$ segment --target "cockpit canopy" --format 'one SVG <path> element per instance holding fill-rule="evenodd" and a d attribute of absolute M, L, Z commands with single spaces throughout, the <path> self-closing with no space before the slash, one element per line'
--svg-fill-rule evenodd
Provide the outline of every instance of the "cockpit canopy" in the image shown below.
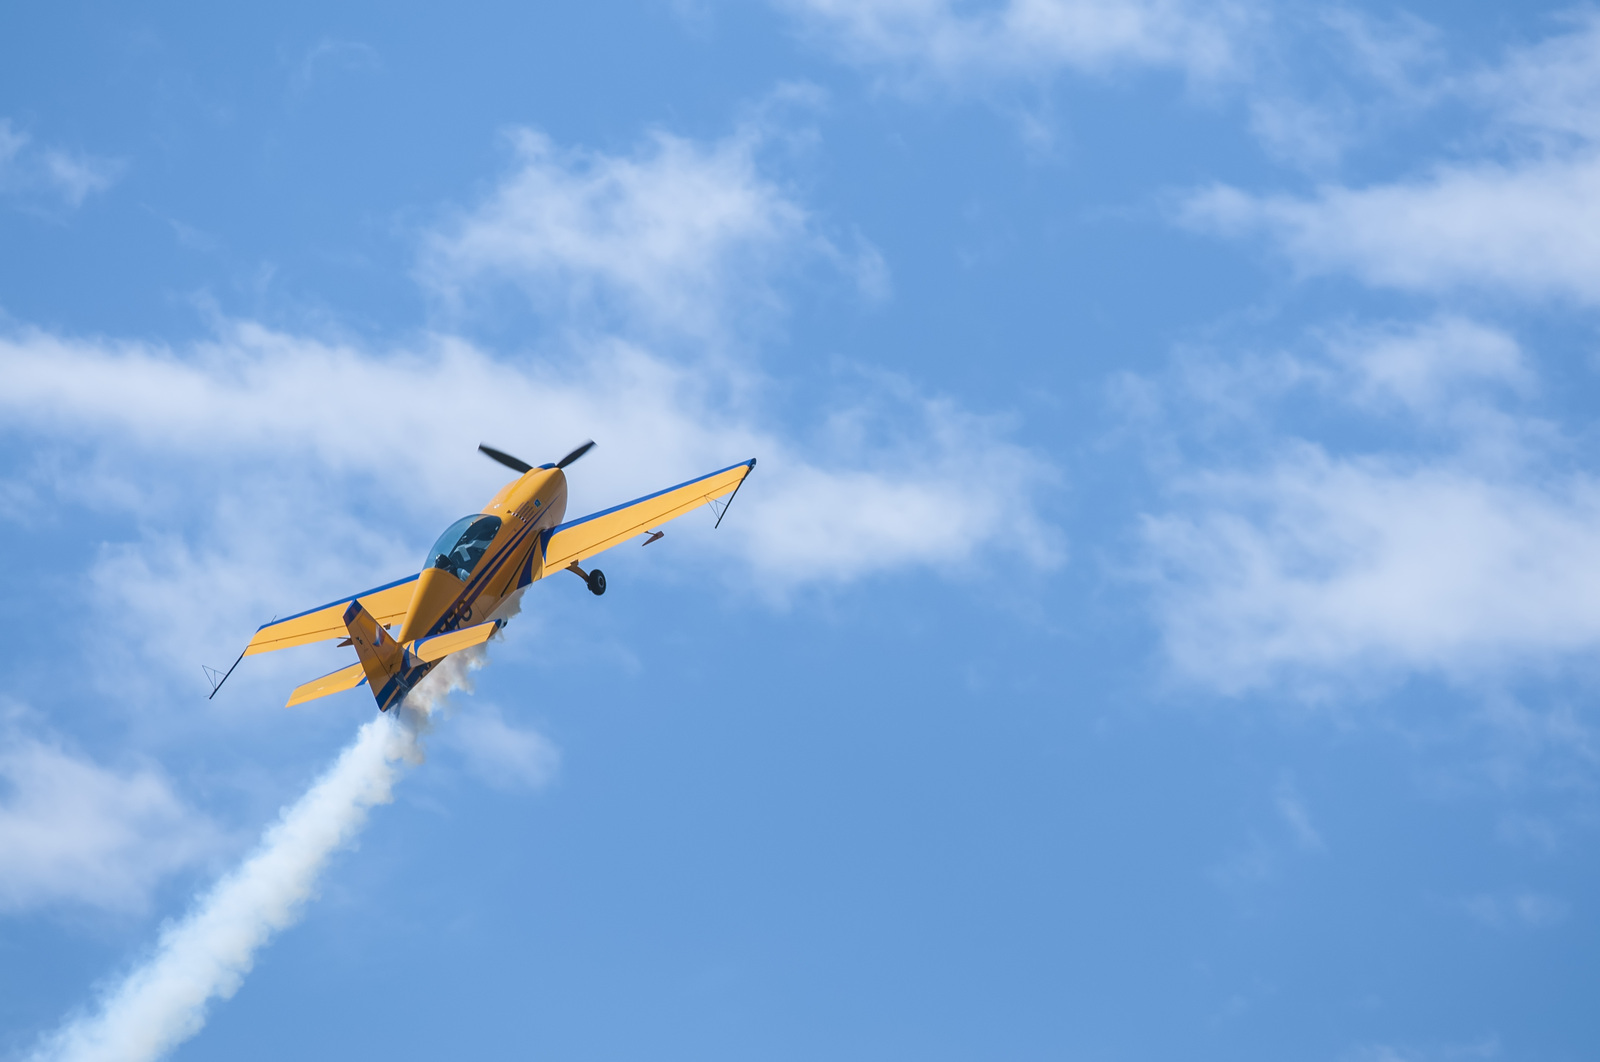
<path fill-rule="evenodd" d="M 431 567 L 447 571 L 466 582 L 475 567 L 489 547 L 502 524 L 501 517 L 473 514 L 458 520 L 445 530 L 433 547 Z"/>

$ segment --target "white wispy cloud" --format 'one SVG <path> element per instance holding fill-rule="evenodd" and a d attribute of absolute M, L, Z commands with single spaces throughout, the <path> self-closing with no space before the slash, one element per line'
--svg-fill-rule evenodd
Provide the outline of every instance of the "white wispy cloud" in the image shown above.
<path fill-rule="evenodd" d="M 996 4 L 968 5 L 946 0 L 780 0 L 778 6 L 793 13 L 811 34 L 849 61 L 881 69 L 901 78 L 955 83 L 1041 79 L 1065 70 L 1094 73 L 1129 67 L 1174 68 L 1196 78 L 1212 78 L 1232 71 L 1239 63 L 1240 39 L 1256 19 L 1254 5 L 1243 3 L 1193 3 L 1186 0 L 1006 0 Z"/>
<path fill-rule="evenodd" d="M 77 208 L 90 195 L 105 191 L 113 185 L 125 168 L 124 162 L 60 148 L 36 146 L 31 135 L 15 129 L 9 119 L 0 118 L 0 192 L 19 197 L 47 197 L 61 201 L 68 207 Z"/>
<path fill-rule="evenodd" d="M 1550 928 L 1565 921 L 1571 910 L 1570 904 L 1558 897 L 1535 891 L 1521 891 L 1507 894 L 1478 894 L 1462 900 L 1459 906 L 1473 919 L 1486 927 L 1497 930 Z"/>
<path fill-rule="evenodd" d="M 1180 214 L 1185 225 L 1232 237 L 1264 237 L 1305 275 L 1346 272 L 1369 284 L 1423 292 L 1444 292 L 1464 288 L 1490 289 L 1524 297 L 1561 296 L 1587 303 L 1600 302 L 1600 205 L 1593 192 L 1600 184 L 1600 158 L 1586 157 L 1445 166 L 1417 179 L 1358 187 L 1328 185 L 1309 196 L 1252 193 L 1220 184 L 1189 197 Z"/>
<path fill-rule="evenodd" d="M 1586 147 L 1600 141 L 1600 118 L 1595 105 L 1600 98 L 1600 10 L 1576 7 L 1559 17 L 1566 29 L 1540 41 L 1511 48 L 1501 63 L 1461 76 L 1458 91 L 1472 99 L 1490 115 L 1507 135 L 1524 137 L 1547 147 Z"/>
<path fill-rule="evenodd" d="M 507 790 L 539 788 L 551 782 L 559 771 L 561 758 L 559 750 L 545 737 L 536 730 L 507 722 L 502 712 L 492 706 L 476 703 L 471 711 L 449 721 L 448 729 L 442 730 L 440 740 L 452 746 L 461 753 L 469 770 L 492 786 Z"/>
<path fill-rule="evenodd" d="M 772 308 L 781 301 L 774 285 L 810 258 L 840 266 L 872 298 L 887 292 L 887 271 L 877 251 L 857 238 L 844 247 L 821 232 L 816 219 L 781 184 L 760 170 L 757 155 L 769 132 L 754 121 L 724 139 L 703 143 L 656 130 L 632 153 L 619 155 L 558 146 L 540 131 L 521 129 L 509 133 L 517 165 L 479 204 L 457 213 L 425 239 L 418 271 L 421 281 L 455 307 L 503 284 L 513 284 L 540 309 L 579 323 L 597 312 L 603 327 L 643 327 L 704 338 L 725 338 L 752 311 Z"/>
<path fill-rule="evenodd" d="M 1501 1046 L 1497 1038 L 1491 1037 L 1475 1041 L 1424 1045 L 1365 1044 L 1341 1056 L 1342 1062 L 1472 1062 L 1502 1057 Z"/>
<path fill-rule="evenodd" d="M 168 876 L 191 867 L 217 853 L 223 836 L 213 823 L 181 800 L 164 774 L 149 765 L 120 770 L 95 763 L 53 741 L 7 729 L 0 752 L 0 880 L 0 910 L 12 912 L 65 903 L 122 911 L 140 911 L 148 904 L 152 889 Z"/>
<path fill-rule="evenodd" d="M 1303 851 L 1320 852 L 1326 848 L 1323 838 L 1312 822 L 1310 814 L 1292 778 L 1286 774 L 1280 779 L 1274 798 L 1275 807 L 1280 817 L 1289 829 L 1296 843 Z"/>
<path fill-rule="evenodd" d="M 309 47 L 294 66 L 289 81 L 289 91 L 292 96 L 303 96 L 311 90 L 321 71 L 331 68 L 360 71 L 372 71 L 381 67 L 381 60 L 376 49 L 364 42 L 324 37 Z"/>
<path fill-rule="evenodd" d="M 1520 344 L 1507 332 L 1461 316 L 1445 315 L 1421 323 L 1398 326 L 1347 327 L 1327 332 L 1327 352 L 1332 362 L 1349 374 L 1338 382 L 1347 398 L 1375 405 L 1394 403 L 1424 417 L 1437 417 L 1464 407 L 1480 408 L 1477 397 L 1486 385 L 1494 392 L 1504 388 L 1515 393 L 1526 393 L 1535 387 L 1535 377 Z"/>
<path fill-rule="evenodd" d="M 1253 457 L 1181 461 L 1166 471 L 1169 508 L 1146 516 L 1139 530 L 1158 619 L 1170 657 L 1183 674 L 1232 693 L 1287 679 L 1340 684 L 1416 672 L 1459 678 L 1592 652 L 1600 640 L 1600 479 L 1568 460 L 1568 443 L 1554 427 L 1518 407 L 1517 390 L 1535 385 L 1517 345 L 1505 334 L 1453 318 L 1409 328 L 1382 328 L 1341 335 L 1315 359 L 1289 359 L 1301 369 L 1277 374 L 1333 410 L 1415 433 L 1378 452 L 1338 446 L 1278 426 L 1279 401 L 1290 392 L 1260 392 L 1249 402 Z"/>
<path fill-rule="evenodd" d="M 1383 16 L 1344 5 L 1275 10 L 1270 43 L 1254 51 L 1255 66 L 1241 83 L 1250 129 L 1271 158 L 1314 172 L 1334 171 L 1352 149 L 1422 112 L 1450 92 L 1449 68 L 1435 27 L 1403 11 Z"/>
<path fill-rule="evenodd" d="M 1305 275 L 1343 273 L 1374 286 L 1444 294 L 1462 289 L 1499 292 L 1520 298 L 1562 298 L 1590 305 L 1600 300 L 1600 215 L 1593 190 L 1600 185 L 1600 77 L 1593 72 L 1600 57 L 1600 14 L 1585 12 L 1572 16 L 1566 31 L 1532 45 L 1509 49 L 1501 63 L 1473 72 L 1439 77 L 1431 87 L 1394 90 L 1415 99 L 1455 101 L 1475 108 L 1482 118 L 1477 155 L 1440 161 L 1400 178 L 1353 184 L 1328 182 L 1307 193 L 1260 192 L 1218 183 L 1186 196 L 1178 213 L 1179 221 L 1197 230 L 1234 238 L 1260 238 Z M 1289 135 L 1314 135 L 1314 124 L 1298 124 L 1288 115 Z"/>

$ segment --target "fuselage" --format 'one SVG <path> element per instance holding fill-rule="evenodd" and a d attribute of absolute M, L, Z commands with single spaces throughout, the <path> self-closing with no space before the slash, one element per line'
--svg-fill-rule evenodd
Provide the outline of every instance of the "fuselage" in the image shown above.
<path fill-rule="evenodd" d="M 543 552 L 537 548 L 544 532 L 562 523 L 568 501 L 565 472 L 550 465 L 533 469 L 507 484 L 486 505 L 472 525 L 480 535 L 492 529 L 492 539 L 467 542 L 453 554 L 444 551 L 430 556 L 418 579 L 409 608 L 396 639 L 401 645 L 491 619 L 498 608 L 517 588 L 543 576 Z M 435 549 L 449 550 L 453 547 L 442 539 Z M 494 518 L 497 527 L 482 518 Z"/>

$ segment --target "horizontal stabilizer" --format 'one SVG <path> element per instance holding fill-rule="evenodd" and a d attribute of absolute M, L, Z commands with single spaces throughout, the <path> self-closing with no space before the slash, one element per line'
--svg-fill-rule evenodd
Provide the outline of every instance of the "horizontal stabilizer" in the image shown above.
<path fill-rule="evenodd" d="M 418 575 L 411 575 L 401 580 L 332 602 L 293 616 L 274 621 L 261 627 L 245 649 L 244 655 L 252 655 L 346 636 L 345 612 L 352 601 L 358 601 L 383 627 L 401 622 L 410 606 Z"/>
<path fill-rule="evenodd" d="M 411 645 L 412 654 L 424 662 L 437 661 L 447 655 L 485 642 L 503 625 L 503 621 L 494 620 L 467 628 L 418 640 Z"/>
<path fill-rule="evenodd" d="M 367 680 L 363 665 L 358 662 L 306 683 L 296 688 L 291 695 L 286 706 L 291 707 L 331 694 L 355 688 Z"/>

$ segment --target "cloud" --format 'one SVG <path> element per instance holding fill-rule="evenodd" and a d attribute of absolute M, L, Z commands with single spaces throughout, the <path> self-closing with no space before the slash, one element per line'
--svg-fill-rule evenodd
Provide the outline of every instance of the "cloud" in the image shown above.
<path fill-rule="evenodd" d="M 821 233 L 815 218 L 784 188 L 760 172 L 756 156 L 767 135 L 757 123 L 721 140 L 705 144 L 656 130 L 630 155 L 559 148 L 543 133 L 523 128 L 509 133 L 517 165 L 479 204 L 452 217 L 425 238 L 417 273 L 424 284 L 456 308 L 503 283 L 515 286 L 541 310 L 580 323 L 598 314 L 600 323 L 703 338 L 726 338 L 746 314 L 781 304 L 773 283 L 809 258 L 840 266 L 870 298 L 887 293 L 887 270 L 878 251 L 857 238 L 847 250 Z"/>
<path fill-rule="evenodd" d="M 27 136 L 14 130 L 9 119 L 0 119 L 0 181 L 5 178 L 18 155 L 22 152 L 29 141 Z"/>
<path fill-rule="evenodd" d="M 682 517 L 668 530 L 674 563 L 659 574 L 705 568 L 756 595 L 781 600 L 806 587 L 839 585 L 880 574 L 919 569 L 961 579 L 1011 558 L 1038 571 L 1061 563 L 1060 538 L 1039 509 L 1054 475 L 1042 458 L 1006 439 L 1007 426 L 893 380 L 859 380 L 849 399 L 789 428 L 754 397 L 739 398 L 728 375 L 666 361 L 623 341 L 574 342 L 563 361 L 500 360 L 456 337 L 429 337 L 412 349 L 387 350 L 307 338 L 244 322 L 224 325 L 219 337 L 179 349 L 144 343 L 69 338 L 34 330 L 0 337 L 0 420 L 37 455 L 60 452 L 41 472 L 13 471 L 18 492 L 44 499 L 88 497 L 101 513 L 135 516 L 134 535 L 102 545 L 86 573 L 85 597 L 101 625 L 121 636 L 97 666 L 121 674 L 121 651 L 146 664 L 140 683 L 176 676 L 195 683 L 197 663 L 226 667 L 250 630 L 268 619 L 405 575 L 444 523 L 481 506 L 505 475 L 474 452 L 485 441 L 534 461 L 552 459 L 587 436 L 601 443 L 572 473 L 571 517 L 600 509 L 753 456 L 761 463 L 714 538 L 711 513 Z M 123 695 L 156 693 L 120 679 Z"/>
<path fill-rule="evenodd" d="M 906 79 L 959 83 L 1048 78 L 1063 70 L 1095 74 L 1132 66 L 1177 69 L 1195 78 L 1212 78 L 1231 72 L 1238 64 L 1240 39 L 1254 21 L 1252 5 L 1241 3 L 1196 4 L 1180 0 L 1014 0 L 978 7 L 940 0 L 785 0 L 779 6 L 794 13 L 810 32 L 850 62 L 887 69 Z"/>
<path fill-rule="evenodd" d="M 1230 238 L 1260 238 L 1305 275 L 1348 274 L 1369 285 L 1418 292 L 1493 291 L 1525 299 L 1562 298 L 1590 306 L 1600 299 L 1600 206 L 1593 191 L 1600 186 L 1600 90 L 1600 13 L 1589 11 L 1569 16 L 1569 30 L 1533 45 L 1509 49 L 1499 65 L 1422 83 L 1406 74 L 1413 65 L 1429 65 L 1426 34 L 1385 61 L 1381 49 L 1368 66 L 1392 83 L 1390 94 L 1419 107 L 1442 101 L 1464 103 L 1482 116 L 1475 156 L 1433 165 L 1421 173 L 1363 184 L 1326 183 L 1305 194 L 1261 193 L 1219 183 L 1187 195 L 1176 216 L 1182 225 Z M 1268 106 L 1261 116 L 1264 135 L 1322 143 L 1327 139 L 1291 105 L 1281 115 Z"/>
<path fill-rule="evenodd" d="M 1480 894 L 1461 900 L 1461 907 L 1473 919 L 1486 927 L 1497 930 L 1550 928 L 1564 922 L 1570 913 L 1570 905 L 1560 898 L 1536 892 L 1523 891 L 1504 895 Z"/>
<path fill-rule="evenodd" d="M 105 191 L 119 178 L 125 167 L 123 162 L 52 147 L 35 149 L 30 135 L 14 129 L 9 119 L 0 118 L 0 192 L 23 198 L 36 198 L 44 194 L 60 200 L 69 207 L 76 208 L 90 195 Z"/>
<path fill-rule="evenodd" d="M 507 790 L 540 788 L 553 780 L 560 767 L 560 752 L 549 740 L 535 730 L 517 727 L 506 722 L 499 710 L 479 703 L 470 712 L 450 721 L 448 730 L 442 732 L 442 739 L 462 752 L 469 770 L 496 788 Z"/>
<path fill-rule="evenodd" d="M 319 75 L 319 70 L 331 67 L 344 70 L 373 71 L 382 65 L 376 49 L 362 42 L 340 40 L 326 36 L 308 48 L 294 68 L 289 81 L 290 96 L 299 97 L 309 93 Z"/>
<path fill-rule="evenodd" d="M 1324 841 L 1312 822 L 1308 811 L 1291 778 L 1286 775 L 1281 778 L 1275 794 L 1275 805 L 1280 817 L 1288 827 L 1297 844 L 1304 852 L 1319 852 L 1325 850 Z"/>
<path fill-rule="evenodd" d="M 1316 173 L 1334 169 L 1351 149 L 1423 111 L 1450 93 L 1451 81 L 1436 28 L 1405 12 L 1383 17 L 1348 7 L 1309 7 L 1302 10 L 1275 10 L 1272 47 L 1255 50 L 1256 64 L 1245 87 L 1250 128 L 1272 158 Z"/>
<path fill-rule="evenodd" d="M 1310 196 L 1256 195 L 1219 184 L 1188 197 L 1180 212 L 1181 222 L 1195 229 L 1232 237 L 1262 236 L 1306 275 L 1346 272 L 1371 285 L 1423 292 L 1489 289 L 1529 298 L 1559 296 L 1585 303 L 1600 301 L 1600 202 L 1593 193 L 1600 184 L 1600 156 L 1511 164 L 1490 163 L 1445 167 L 1415 180 L 1359 187 L 1326 185 Z"/>
<path fill-rule="evenodd" d="M 1470 1062 L 1501 1057 L 1502 1053 L 1498 1039 L 1491 1037 L 1477 1042 L 1428 1045 L 1424 1046 L 1375 1044 L 1364 1045 L 1341 1057 L 1350 1062 Z"/>
<path fill-rule="evenodd" d="M 43 153 L 40 161 L 50 184 L 69 205 L 76 207 L 88 196 L 108 189 L 120 174 L 123 165 L 113 161 L 98 159 L 84 155 L 76 155 L 56 150 L 51 150 Z"/>
<path fill-rule="evenodd" d="M 1333 361 L 1348 370 L 1354 389 L 1346 395 L 1368 403 L 1398 403 L 1412 412 L 1433 416 L 1462 406 L 1479 388 L 1497 386 L 1523 393 L 1532 390 L 1535 378 L 1519 343 L 1505 331 L 1465 318 L 1446 314 L 1416 325 L 1348 328 L 1328 333 L 1328 353 Z"/>
<path fill-rule="evenodd" d="M 221 836 L 213 823 L 184 804 L 161 772 L 148 767 L 119 771 L 101 766 L 54 743 L 14 732 L 6 734 L 0 757 L 0 910 L 13 912 L 66 902 L 122 911 L 143 910 L 155 885 L 172 874 L 191 867 L 217 852 Z"/>
<path fill-rule="evenodd" d="M 1331 675 L 1355 666 L 1465 676 L 1490 668 L 1595 650 L 1600 637 L 1600 481 L 1580 472 L 1525 479 L 1448 462 L 1436 465 L 1397 457 L 1338 457 L 1312 444 L 1289 441 L 1265 469 L 1195 472 L 1173 486 L 1189 509 L 1145 518 L 1140 535 L 1155 566 L 1152 580 L 1169 652 L 1182 671 L 1231 692 L 1261 685 L 1281 670 L 1303 668 Z"/>
<path fill-rule="evenodd" d="M 1529 372 L 1510 337 L 1458 319 L 1443 319 L 1409 329 L 1382 328 L 1344 334 L 1297 372 L 1283 372 L 1286 391 L 1245 398 L 1256 417 L 1245 458 L 1224 456 L 1168 466 L 1163 474 L 1170 505 L 1142 519 L 1139 534 L 1147 579 L 1168 654 L 1182 674 L 1230 694 L 1282 681 L 1347 684 L 1418 672 L 1458 679 L 1593 652 L 1600 636 L 1600 479 L 1568 462 L 1566 441 L 1551 425 L 1518 410 L 1507 384 L 1531 386 Z M 1290 388 L 1314 388 L 1314 397 L 1368 428 L 1387 425 L 1395 444 L 1375 452 L 1356 451 L 1276 427 L 1273 412 L 1288 408 Z M 1180 423 L 1206 414 L 1173 412 Z"/>
<path fill-rule="evenodd" d="M 1600 118 L 1595 105 L 1600 99 L 1600 11 L 1580 9 L 1569 11 L 1562 18 L 1569 28 L 1542 41 L 1510 49 L 1502 63 L 1462 78 L 1461 92 L 1474 100 L 1508 131 L 1528 136 L 1544 147 L 1587 146 L 1600 141 Z"/>

